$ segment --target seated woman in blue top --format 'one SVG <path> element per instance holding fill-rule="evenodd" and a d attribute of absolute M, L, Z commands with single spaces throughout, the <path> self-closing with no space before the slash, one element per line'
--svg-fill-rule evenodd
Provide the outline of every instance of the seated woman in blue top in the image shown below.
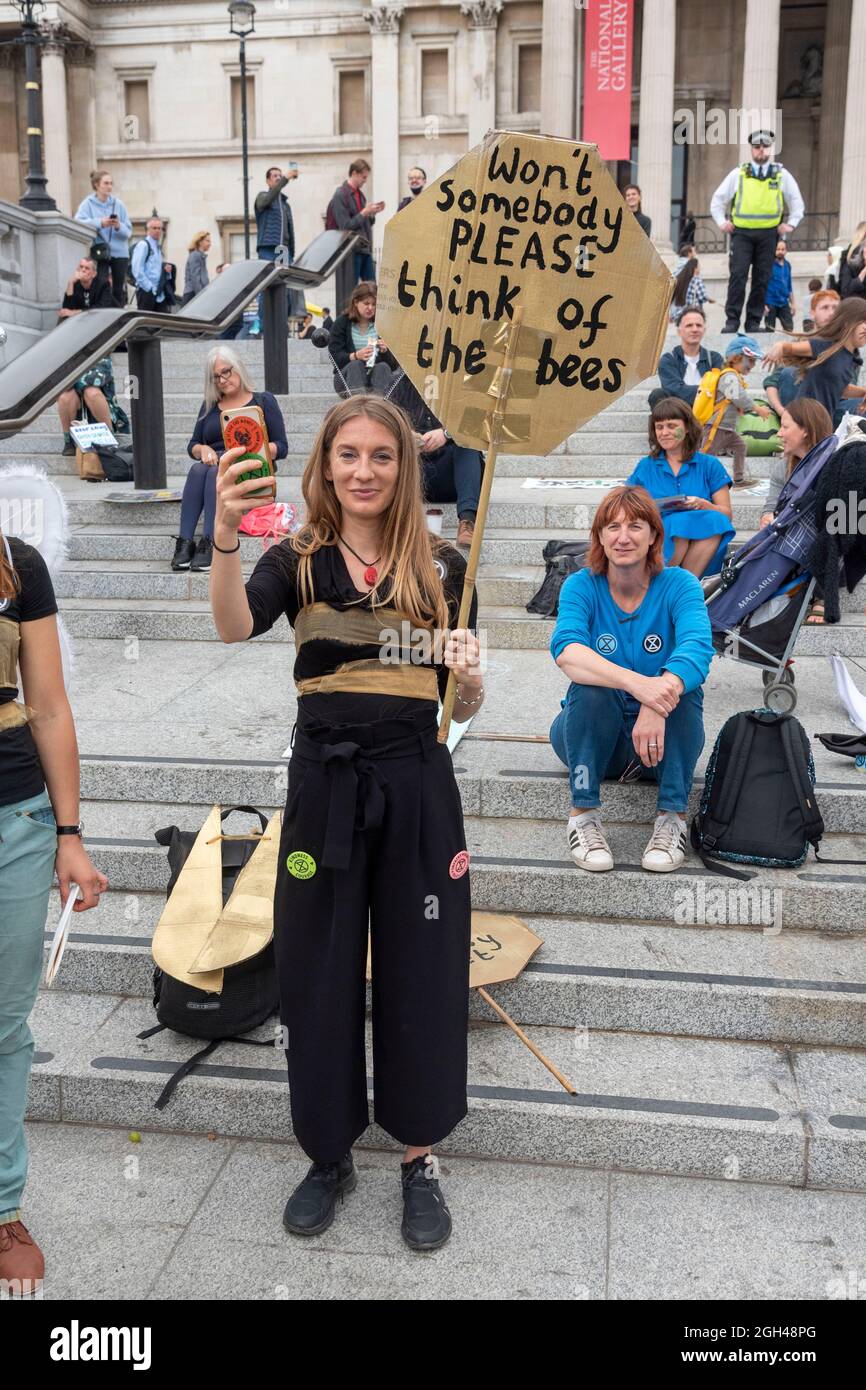
<path fill-rule="evenodd" d="M 628 781 L 643 777 L 658 782 L 658 814 L 641 863 L 645 871 L 670 872 L 684 863 L 687 829 L 685 816 L 695 766 L 704 742 L 702 689 L 714 650 L 702 588 L 695 576 L 678 567 L 664 567 L 662 559 L 662 522 L 657 507 L 644 489 L 626 485 L 613 489 L 598 508 L 591 529 L 589 567 L 567 578 L 561 590 L 558 619 L 549 645 L 553 658 L 572 683 L 549 733 L 552 747 L 569 772 L 572 805 L 567 836 L 571 857 L 578 867 L 592 872 L 613 869 L 614 860 L 600 821 L 600 780 L 605 777 Z"/>
<path fill-rule="evenodd" d="M 645 489 L 660 505 L 664 528 L 664 560 L 667 565 L 681 567 L 700 577 L 719 572 L 726 550 L 735 532 L 730 499 L 731 478 L 717 457 L 697 452 L 703 429 L 687 404 L 675 398 L 666 398 L 656 404 L 651 413 L 649 427 L 650 453 L 640 460 L 627 480 L 627 484 Z"/>
<path fill-rule="evenodd" d="M 245 366 L 237 354 L 224 344 L 218 344 L 208 351 L 205 368 L 204 398 L 187 451 L 194 461 L 188 472 L 183 491 L 179 534 L 171 564 L 172 570 L 210 570 L 216 507 L 216 487 L 219 460 L 224 450 L 220 412 L 256 404 L 263 412 L 271 456 L 276 474 L 276 460 L 287 457 L 288 448 L 285 425 L 278 403 L 272 393 L 255 391 Z M 203 533 L 196 544 L 195 531 L 203 512 Z"/>

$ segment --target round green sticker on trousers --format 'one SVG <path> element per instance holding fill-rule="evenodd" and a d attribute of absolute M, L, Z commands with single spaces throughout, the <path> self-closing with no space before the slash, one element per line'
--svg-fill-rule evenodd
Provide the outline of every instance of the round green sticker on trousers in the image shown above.
<path fill-rule="evenodd" d="M 309 879 L 315 874 L 317 865 L 311 855 L 302 851 L 296 851 L 289 854 L 286 861 L 287 870 L 295 877 L 301 879 Z"/>

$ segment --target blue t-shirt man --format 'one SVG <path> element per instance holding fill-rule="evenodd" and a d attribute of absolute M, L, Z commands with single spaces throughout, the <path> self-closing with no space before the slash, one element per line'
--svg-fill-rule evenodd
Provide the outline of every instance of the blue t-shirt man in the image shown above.
<path fill-rule="evenodd" d="M 791 267 L 785 258 L 775 259 L 765 297 L 766 306 L 787 308 L 793 292 Z"/>

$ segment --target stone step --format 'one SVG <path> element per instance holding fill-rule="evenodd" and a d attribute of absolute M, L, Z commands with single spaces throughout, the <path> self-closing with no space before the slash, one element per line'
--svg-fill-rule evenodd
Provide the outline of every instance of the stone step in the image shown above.
<path fill-rule="evenodd" d="M 524 532 L 529 529 L 547 529 L 564 536 L 589 529 L 596 510 L 608 491 L 608 487 L 569 487 L 539 489 L 523 486 L 523 479 L 512 477 L 496 477 L 493 482 L 488 517 L 490 527 Z M 92 484 L 73 477 L 59 476 L 56 481 L 67 502 L 70 526 L 94 525 L 104 526 L 130 524 L 133 517 L 136 529 L 155 525 L 176 532 L 180 514 L 180 502 L 169 501 L 128 504 L 128 512 L 123 512 L 120 504 L 105 503 L 104 498 L 109 493 L 134 496 L 133 484 Z M 753 488 L 734 493 L 733 520 L 738 530 L 756 530 L 763 509 L 766 484 L 757 480 Z M 279 475 L 278 498 L 298 505 L 301 501 L 300 480 Z M 456 514 L 452 504 L 442 506 L 446 534 L 456 532 Z M 182 489 L 184 478 L 173 473 L 167 480 L 168 489 Z"/>
<path fill-rule="evenodd" d="M 802 1042 L 861 1047 L 866 1045 L 866 938 L 830 937 L 797 930 L 770 936 L 771 922 L 761 922 L 761 901 L 742 899 L 755 921 L 721 927 L 617 923 L 525 915 L 526 923 L 544 943 L 517 980 L 490 987 L 494 997 L 518 1024 L 777 1042 Z M 75 920 L 54 990 L 152 998 L 151 940 L 165 901 L 163 893 L 107 893 L 97 910 Z M 474 990 L 469 997 L 472 1018 L 489 1018 L 489 1008 Z M 59 916 L 59 895 L 53 892 L 49 923 Z"/>
<path fill-rule="evenodd" d="M 641 455 L 636 451 L 627 455 L 595 453 L 588 455 L 560 453 L 543 456 L 502 456 L 497 460 L 496 471 L 497 478 L 524 480 L 529 477 L 565 479 L 580 483 L 590 483 L 600 480 L 606 489 L 626 480 Z M 62 440 L 58 436 L 51 440 L 51 448 L 29 453 L 21 449 L 6 451 L 7 457 L 0 459 L 0 469 L 9 464 L 25 464 L 45 470 L 52 478 L 75 476 L 77 472 L 76 459 L 61 455 Z M 291 452 L 278 466 L 280 478 L 301 478 L 309 458 L 309 452 Z M 168 468 L 172 474 L 186 476 L 191 461 L 185 451 L 185 444 L 168 457 Z M 770 459 L 754 458 L 749 461 L 749 476 L 754 479 L 768 479 L 770 471 Z M 129 438 L 121 436 L 119 442 L 125 447 L 129 446 Z M 294 447 L 299 441 L 291 436 L 289 442 Z"/>
<path fill-rule="evenodd" d="M 469 1112 L 444 1145 L 449 1152 L 540 1159 L 591 1166 L 857 1190 L 866 1189 L 866 1108 L 862 1099 L 863 1054 L 859 1050 L 666 1037 L 532 1026 L 527 1033 L 573 1083 L 579 1093 L 571 1097 L 503 1024 L 475 1022 L 469 1028 Z M 165 1032 L 141 1041 L 135 1035 L 153 1024 L 153 1010 L 145 999 L 56 991 L 42 992 L 30 1020 L 36 1043 L 27 1114 L 32 1119 L 121 1126 L 125 1130 L 163 1129 L 284 1139 L 291 1134 L 283 1052 L 228 1043 L 180 1084 L 165 1113 L 153 1109 L 158 1093 L 180 1063 L 201 1047 L 198 1041 Z M 391 1139 L 373 1125 L 359 1143 L 390 1148 Z M 260 1035 L 274 1036 L 268 1024 Z"/>
<path fill-rule="evenodd" d="M 170 536 L 163 546 L 161 559 L 148 561 L 128 560 L 67 561 L 62 572 L 55 576 L 54 587 L 58 598 L 80 598 L 208 600 L 208 573 L 174 572 L 169 569 L 169 559 L 175 545 Z M 511 607 L 524 608 L 539 588 L 545 573 L 544 565 L 500 569 L 490 564 L 483 564 L 479 570 L 477 588 L 481 613 L 492 607 Z M 866 580 L 852 594 L 842 593 L 842 609 L 846 612 L 862 612 L 866 601 Z M 248 559 L 244 556 L 243 572 L 250 574 L 257 557 Z"/>
<path fill-rule="evenodd" d="M 97 604 L 86 598 L 64 598 L 59 602 L 67 629 L 74 638 L 124 639 L 134 637 L 142 640 L 175 641 L 217 641 L 208 602 L 197 599 L 119 599 L 102 597 Z M 485 608 L 480 614 L 479 627 L 489 647 L 513 650 L 547 650 L 554 625 L 552 621 L 527 614 L 524 609 L 503 606 Z M 862 610 L 846 611 L 842 622 L 833 626 L 803 625 L 797 639 L 796 650 L 797 656 L 838 654 L 850 657 L 866 657 L 866 623 Z M 263 643 L 292 641 L 291 630 L 282 618 L 270 632 L 256 640 Z"/>
<path fill-rule="evenodd" d="M 648 837 L 648 827 L 623 823 L 607 827 L 616 868 L 607 874 L 589 874 L 576 868 L 567 855 L 562 822 L 465 815 L 466 842 L 472 858 L 473 907 L 483 910 L 676 923 L 678 914 L 689 912 L 699 915 L 709 890 L 732 885 L 691 857 L 676 873 L 654 874 L 641 870 L 640 859 Z M 827 932 L 866 933 L 866 835 L 828 835 L 822 843 L 823 856 L 857 860 L 853 866 L 820 863 L 811 856 L 796 870 L 756 868 L 748 885 L 751 896 L 765 893 L 780 912 L 783 926 Z M 86 844 L 115 889 L 128 892 L 164 890 L 166 879 L 166 854 L 152 840 L 155 829 L 171 824 L 190 829 L 202 825 L 200 806 L 91 802 L 84 817 Z"/>
<path fill-rule="evenodd" d="M 594 436 L 615 434 L 628 442 L 622 443 L 621 452 L 638 448 L 645 452 L 647 444 L 647 410 L 634 408 L 617 412 L 609 410 L 594 417 L 570 437 L 574 440 Z M 278 396 L 277 401 L 288 426 L 309 431 L 317 428 L 327 410 L 335 403 L 336 398 L 332 390 L 317 395 L 310 393 Z M 201 398 L 166 395 L 164 417 L 167 434 L 189 438 L 198 413 Z M 49 409 L 16 435 L 17 441 L 37 439 L 45 436 L 56 440 L 59 427 L 56 412 Z M 120 401 L 129 414 L 128 399 Z"/>
<path fill-rule="evenodd" d="M 273 809 L 284 803 L 287 786 L 285 750 L 290 734 L 274 731 L 273 756 L 241 759 L 226 756 L 152 755 L 83 753 L 81 761 L 81 794 L 86 802 L 184 805 L 199 808 L 220 805 L 250 804 Z M 547 741 L 475 732 L 460 743 L 453 762 L 465 814 L 499 819 L 528 817 L 562 826 L 568 807 L 568 782 L 566 773 Z M 833 755 L 815 741 L 816 790 L 827 833 L 862 833 L 866 827 L 866 778 L 852 760 Z M 655 814 L 656 788 L 651 782 L 624 783 L 606 782 L 603 789 L 604 822 L 649 824 Z M 708 710 L 706 744 L 697 766 L 689 804 L 689 815 L 697 811 L 704 784 L 704 770 L 717 732 L 728 713 L 713 686 L 715 671 L 710 679 L 711 715 Z M 801 689 L 798 714 L 810 733 L 815 722 L 809 711 L 818 702 Z M 549 722 L 553 709 L 540 718 L 540 722 Z M 196 814 L 190 809 L 190 824 L 196 824 Z M 294 722 L 294 710 L 288 711 L 287 722 Z M 89 811 L 84 820 L 90 829 Z"/>
<path fill-rule="evenodd" d="M 101 522 L 102 518 L 120 514 L 118 508 L 104 506 L 98 514 L 98 521 L 73 528 L 70 536 L 69 557 L 72 562 L 114 562 L 119 561 L 168 563 L 174 548 L 174 531 L 168 526 L 150 526 L 139 529 Z M 538 527 L 520 529 L 489 526 L 485 529 L 482 551 L 484 563 L 490 565 L 536 569 L 543 575 L 543 548 L 552 539 L 588 539 L 588 532 L 564 528 L 558 532 Z M 260 539 L 241 535 L 241 556 L 245 564 L 253 565 L 263 550 Z M 745 529 L 737 534 L 737 542 L 745 542 L 753 533 Z M 446 527 L 445 538 L 453 541 L 457 526 Z"/>

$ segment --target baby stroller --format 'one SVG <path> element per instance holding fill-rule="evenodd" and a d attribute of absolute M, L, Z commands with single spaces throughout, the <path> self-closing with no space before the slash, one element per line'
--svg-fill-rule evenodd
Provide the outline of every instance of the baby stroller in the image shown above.
<path fill-rule="evenodd" d="M 791 713 L 796 706 L 797 698 L 791 661 L 798 634 L 809 610 L 816 583 L 806 566 L 817 532 L 815 517 L 815 488 L 820 471 L 841 442 L 835 434 L 819 442 L 795 467 L 780 493 L 775 520 L 725 560 L 720 574 L 707 580 L 704 586 L 716 652 L 758 667 L 762 672 L 765 705 L 777 713 Z"/>

